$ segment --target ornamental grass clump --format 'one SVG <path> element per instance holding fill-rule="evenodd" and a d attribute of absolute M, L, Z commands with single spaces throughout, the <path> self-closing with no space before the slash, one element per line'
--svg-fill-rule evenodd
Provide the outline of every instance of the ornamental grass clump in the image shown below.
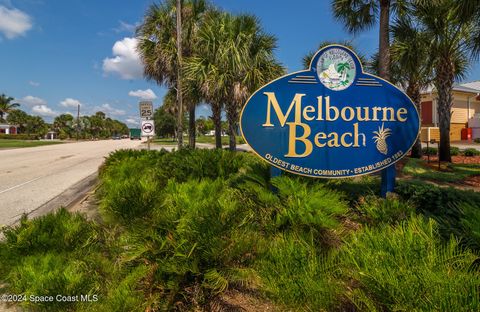
<path fill-rule="evenodd" d="M 262 246 L 265 251 L 254 266 L 261 276 L 262 289 L 270 299 L 284 307 L 284 311 L 332 311 L 343 305 L 342 300 L 342 294 L 344 290 L 343 281 L 334 276 L 338 265 L 330 254 L 319 247 L 307 237 L 293 233 L 280 233 L 263 242 Z"/>
<path fill-rule="evenodd" d="M 6 239 L 0 242 L 0 285 L 4 285 L 1 293 L 21 295 L 29 300 L 22 300 L 19 304 L 25 307 L 43 311 L 63 311 L 79 306 L 79 302 L 62 301 L 56 298 L 57 295 L 88 295 L 99 294 L 105 278 L 109 276 L 112 266 L 106 258 L 107 254 L 103 244 L 105 239 L 102 229 L 94 223 L 87 220 L 79 214 L 72 214 L 62 208 L 55 212 L 32 220 L 23 217 L 18 226 L 5 228 L 2 231 Z M 54 296 L 53 302 L 46 302 L 40 297 Z"/>
<path fill-rule="evenodd" d="M 100 238 L 99 229 L 97 225 L 87 221 L 82 215 L 69 213 L 66 209 L 62 208 L 57 211 L 33 220 L 28 220 L 26 216 L 22 217 L 18 226 L 4 228 L 2 231 L 5 237 L 5 241 L 0 243 L 3 249 L 8 249 L 9 254 L 20 256 L 43 252 L 47 250 L 59 252 L 69 252 L 81 249 L 95 248 L 96 244 Z"/>
<path fill-rule="evenodd" d="M 390 198 L 384 199 L 373 195 L 369 195 L 361 198 L 355 207 L 355 211 L 360 215 L 360 218 L 364 223 L 372 225 L 391 224 L 395 224 L 408 218 L 415 213 L 415 208 L 411 203 L 395 198 Z"/>
<path fill-rule="evenodd" d="M 432 219 L 426 220 L 422 216 L 413 217 L 397 226 L 386 226 L 374 228 L 367 228 L 354 234 L 346 241 L 339 254 L 338 258 L 341 263 L 341 270 L 345 280 L 350 280 L 351 286 L 346 295 L 359 311 L 480 311 L 480 295 L 477 288 L 480 283 L 480 275 L 470 271 L 473 263 L 477 257 L 474 253 L 462 250 L 455 239 L 451 239 L 445 245 L 439 238 L 435 223 Z"/>
<path fill-rule="evenodd" d="M 204 304 L 217 294 L 224 291 L 231 285 L 248 284 L 255 279 L 253 272 L 249 267 L 252 261 L 252 252 L 256 243 L 254 235 L 249 231 L 246 211 L 249 207 L 242 206 L 238 200 L 237 191 L 228 187 L 223 179 L 211 180 L 205 179 L 200 181 L 194 180 L 182 183 L 170 181 L 164 189 L 161 202 L 153 210 L 149 220 L 130 228 L 122 235 L 120 242 L 124 251 L 120 257 L 122 263 L 129 266 L 147 263 L 153 268 L 151 282 L 162 295 L 156 304 L 170 310 L 174 305 L 184 302 L 193 305 Z"/>
<path fill-rule="evenodd" d="M 324 238 L 323 242 L 328 242 L 335 234 L 333 233 L 341 228 L 340 217 L 344 215 L 348 210 L 347 204 L 343 199 L 343 195 L 337 192 L 330 190 L 319 184 L 309 185 L 294 178 L 286 177 L 281 177 L 272 179 L 272 185 L 278 190 L 278 198 L 281 204 L 277 206 L 272 221 L 278 231 L 310 232 L 317 238 Z"/>

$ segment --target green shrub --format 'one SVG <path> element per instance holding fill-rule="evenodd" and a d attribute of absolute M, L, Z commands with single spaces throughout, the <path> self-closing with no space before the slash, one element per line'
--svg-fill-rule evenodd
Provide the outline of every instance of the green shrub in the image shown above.
<path fill-rule="evenodd" d="M 332 274 L 337 268 L 338 264 L 332 261 L 333 258 L 319 252 L 316 246 L 308 240 L 295 234 L 280 234 L 262 243 L 264 252 L 255 266 L 260 274 L 263 289 L 270 298 L 279 303 L 296 311 L 302 310 L 307 311 L 331 311 L 339 309 L 341 295 L 344 290 L 341 281 Z"/>
<path fill-rule="evenodd" d="M 132 268 L 123 276 L 117 280 L 111 281 L 111 283 L 108 287 L 104 296 L 99 297 L 97 302 L 90 303 L 84 310 L 88 311 L 135 311 L 142 312 L 148 310 L 147 307 L 159 301 L 158 298 L 159 294 L 152 294 L 150 298 L 145 298 L 144 288 L 145 278 L 151 274 L 151 267 L 144 265 L 139 265 L 139 266 Z"/>
<path fill-rule="evenodd" d="M 474 206 L 463 203 L 459 208 L 461 212 L 460 222 L 464 233 L 461 237 L 464 239 L 467 246 L 473 249 L 480 250 L 480 210 L 478 206 Z"/>
<path fill-rule="evenodd" d="M 134 151 L 124 150 L 113 153 L 108 157 L 100 172 L 101 180 L 101 186 L 98 191 L 98 195 L 101 199 L 101 208 L 106 218 L 127 224 L 135 219 L 148 216 L 152 209 L 159 201 L 164 188 L 171 179 L 180 182 L 184 182 L 194 179 L 239 178 L 240 173 L 244 173 L 253 167 L 266 175 L 267 170 L 265 165 L 251 155 L 244 153 L 237 153 L 220 150 L 195 150 L 185 149 L 180 151 L 169 153 L 165 151 Z"/>
<path fill-rule="evenodd" d="M 480 193 L 472 191 L 464 191 L 452 188 L 437 187 L 432 185 L 427 185 L 423 183 L 413 183 L 399 183 L 396 189 L 396 192 L 411 202 L 416 208 L 420 212 L 427 216 L 435 219 L 438 223 L 439 234 L 447 241 L 453 234 L 464 244 L 471 248 L 480 249 L 478 241 L 478 231 L 475 230 L 478 226 L 480 206 Z"/>
<path fill-rule="evenodd" d="M 153 208 L 157 203 L 161 194 L 159 193 L 157 183 L 151 169 L 139 168 L 139 163 L 133 162 L 123 162 L 116 167 L 117 172 L 103 178 L 101 190 L 98 191 L 103 195 L 100 201 L 100 209 L 106 219 L 112 221 L 116 221 L 124 224 L 128 224 L 137 218 L 145 217 Z"/>
<path fill-rule="evenodd" d="M 464 202 L 477 207 L 480 202 L 480 194 L 473 191 L 464 191 L 449 187 L 439 187 L 419 181 L 407 182 L 399 181 L 399 182 L 396 188 L 396 193 L 403 197 L 404 200 L 408 200 L 420 211 L 424 213 L 428 216 L 441 215 L 449 215 L 453 213 L 450 207 L 452 204 L 456 204 L 460 202 Z"/>
<path fill-rule="evenodd" d="M 439 228 L 441 232 L 453 235 L 465 246 L 475 250 L 480 251 L 480 206 L 464 202 L 448 204 L 450 209 L 455 217 L 438 215 L 440 216 L 434 216 L 439 225 Z"/>
<path fill-rule="evenodd" d="M 339 217 L 348 211 L 348 207 L 341 194 L 335 191 L 328 189 L 322 185 L 318 184 L 309 186 L 309 185 L 294 178 L 283 176 L 272 179 L 272 185 L 278 189 L 278 195 L 281 205 L 277 205 L 273 221 L 277 229 L 284 231 L 288 229 L 298 230 L 303 229 L 314 231 L 334 230 L 340 227 Z"/>
<path fill-rule="evenodd" d="M 341 268 L 346 279 L 352 279 L 353 290 L 347 294 L 353 304 L 361 311 L 475 311 L 480 309 L 480 296 L 478 292 L 478 286 L 480 282 L 480 275 L 468 271 L 477 256 L 467 251 L 463 253 L 455 240 L 450 240 L 445 246 L 438 240 L 434 222 L 425 220 L 421 217 L 416 217 L 395 227 L 368 228 L 353 235 L 346 243 L 339 254 L 340 260 L 345 264 Z"/>
<path fill-rule="evenodd" d="M 356 209 L 360 214 L 361 218 L 367 223 L 373 225 L 379 225 L 383 223 L 388 224 L 395 224 L 410 217 L 411 215 L 415 213 L 415 207 L 408 202 L 394 198 L 386 199 L 371 195 L 363 198 L 359 202 L 356 207 Z"/>
<path fill-rule="evenodd" d="M 438 155 L 438 148 L 432 147 L 427 147 L 429 148 L 424 147 L 423 149 L 422 147 L 422 151 L 423 155 L 429 155 L 433 156 Z"/>
<path fill-rule="evenodd" d="M 457 147 L 452 147 L 451 146 L 450 151 L 451 156 L 456 156 L 460 155 L 460 149 Z"/>
<path fill-rule="evenodd" d="M 469 149 L 465 149 L 463 153 L 465 155 L 463 156 L 473 157 L 471 156 L 476 156 L 480 155 L 480 151 L 476 150 L 478 149 L 472 148 L 467 148 Z"/>
<path fill-rule="evenodd" d="M 372 194 L 380 194 L 380 179 L 378 175 L 364 175 L 364 176 L 352 178 L 340 179 L 331 179 L 326 181 L 325 185 L 330 189 L 339 191 L 345 194 L 349 194 L 345 198 L 350 204 L 350 206 L 355 206 L 357 202 L 363 197 L 368 196 Z"/>
<path fill-rule="evenodd" d="M 31 135 L 25 134 L 0 134 L 0 139 L 9 140 L 36 140 L 40 137 L 39 136 L 38 134 L 29 134 Z"/>
<path fill-rule="evenodd" d="M 20 225 L 2 229 L 5 238 L 0 244 L 0 284 L 3 284 L 2 292 L 6 293 L 41 296 L 72 295 L 100 295 L 104 292 L 105 280 L 110 278 L 114 265 L 106 259 L 107 252 L 104 248 L 103 243 L 104 238 L 100 228 L 95 224 L 84 219 L 81 215 L 69 213 L 64 209 L 29 221 L 23 216 Z M 36 311 L 56 311 L 75 310 L 81 304 L 77 302 L 59 302 L 55 300 L 52 302 L 39 302 L 25 301 L 22 305 Z"/>
<path fill-rule="evenodd" d="M 56 295 L 69 295 L 73 296 L 78 295 L 80 301 L 80 295 L 91 295 L 98 294 L 99 285 L 97 273 L 90 270 L 83 261 L 73 259 L 65 254 L 59 254 L 48 252 L 44 254 L 37 254 L 20 258 L 18 265 L 14 267 L 6 277 L 6 281 L 9 285 L 8 292 L 14 294 L 22 294 L 30 298 L 30 296 L 53 296 L 53 302 L 36 302 L 28 300 L 22 303 L 23 306 L 42 310 L 43 311 L 64 311 L 77 305 L 77 303 L 67 302 L 63 302 L 56 300 Z"/>
<path fill-rule="evenodd" d="M 84 249 L 93 246 L 98 239 L 98 229 L 96 225 L 90 222 L 86 221 L 84 217 L 79 214 L 75 214 L 69 213 L 66 209 L 62 208 L 57 211 L 29 221 L 24 215 L 22 218 L 19 226 L 13 227 L 8 227 L 2 230 L 5 237 L 5 242 L 0 243 L 1 247 L 8 249 L 10 253 L 19 256 L 24 256 L 36 253 L 41 253 L 45 251 L 69 252 L 78 249 Z"/>
<path fill-rule="evenodd" d="M 480 143 L 480 138 L 475 138 L 474 141 L 476 143 Z"/>
<path fill-rule="evenodd" d="M 248 265 L 252 258 L 253 247 L 256 243 L 255 238 L 246 228 L 248 224 L 245 212 L 248 207 L 240 205 L 238 193 L 233 189 L 229 188 L 223 180 L 204 180 L 181 183 L 171 180 L 164 189 L 161 203 L 155 207 L 149 219 L 133 228 L 122 236 L 121 241 L 123 252 L 121 257 L 127 264 L 155 263 L 155 285 L 162 290 L 164 298 L 179 300 L 190 302 L 202 302 L 227 288 L 232 283 L 248 283 L 250 275 Z M 197 291 L 186 296 L 188 289 L 197 289 Z"/>

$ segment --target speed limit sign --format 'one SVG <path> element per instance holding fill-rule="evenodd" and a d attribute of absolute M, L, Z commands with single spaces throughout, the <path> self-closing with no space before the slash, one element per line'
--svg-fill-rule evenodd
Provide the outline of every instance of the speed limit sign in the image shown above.
<path fill-rule="evenodd" d="M 153 115 L 153 103 L 150 101 L 143 101 L 139 103 L 140 112 L 140 116 L 141 118 L 150 119 Z"/>
<path fill-rule="evenodd" d="M 150 120 L 145 121 L 144 119 L 141 124 L 142 136 L 151 136 L 155 135 L 155 131 L 154 122 Z"/>

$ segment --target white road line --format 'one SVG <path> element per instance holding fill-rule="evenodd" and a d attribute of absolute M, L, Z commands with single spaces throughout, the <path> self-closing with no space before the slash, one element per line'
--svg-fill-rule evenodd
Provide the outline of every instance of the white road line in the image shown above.
<path fill-rule="evenodd" d="M 43 177 L 38 177 L 36 178 L 23 183 L 17 185 L 4 190 L 0 191 L 0 194 L 2 194 L 6 192 L 17 188 L 27 184 L 35 181 Z"/>

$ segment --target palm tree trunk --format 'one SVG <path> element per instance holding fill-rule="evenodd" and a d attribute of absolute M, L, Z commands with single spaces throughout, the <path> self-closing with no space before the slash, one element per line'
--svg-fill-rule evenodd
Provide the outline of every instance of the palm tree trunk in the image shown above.
<path fill-rule="evenodd" d="M 177 90 L 178 120 L 178 149 L 183 148 L 183 109 L 182 90 L 182 86 L 181 82 L 182 80 L 182 40 L 182 25 L 181 20 L 182 4 L 182 0 L 177 0 L 176 9 L 176 22 L 177 44 Z"/>
<path fill-rule="evenodd" d="M 391 79 L 390 78 L 390 72 L 389 68 L 390 66 L 390 52 L 389 29 L 389 22 L 390 4 L 391 0 L 380 0 L 380 10 L 379 33 L 379 76 L 387 80 Z"/>
<path fill-rule="evenodd" d="M 438 93 L 438 112 L 440 133 L 439 156 L 440 161 L 451 162 L 450 145 L 450 132 L 451 110 L 453 97 L 452 93 L 454 78 L 454 67 L 451 61 L 447 57 L 447 59 L 440 60 L 439 64 L 436 68 L 437 74 L 435 81 L 435 86 Z"/>
<path fill-rule="evenodd" d="M 220 149 L 222 148 L 221 137 L 221 105 L 217 104 L 212 104 L 212 117 L 214 125 L 215 133 L 215 142 L 216 148 Z"/>
<path fill-rule="evenodd" d="M 411 83 L 410 85 L 409 83 L 407 90 L 407 94 L 413 101 L 416 107 L 419 114 L 420 120 L 420 125 L 421 123 L 421 101 L 420 86 L 416 83 Z M 411 157 L 416 158 L 421 158 L 422 156 L 422 150 L 420 136 L 418 136 L 416 141 L 412 148 L 411 153 Z"/>
<path fill-rule="evenodd" d="M 196 105 L 192 104 L 189 107 L 189 147 L 193 149 L 195 148 L 196 142 L 196 126 L 195 115 Z"/>
<path fill-rule="evenodd" d="M 227 117 L 229 128 L 229 148 L 232 152 L 236 150 L 236 136 L 237 124 L 238 116 L 236 106 L 236 105 L 232 103 L 228 105 L 227 106 Z"/>

